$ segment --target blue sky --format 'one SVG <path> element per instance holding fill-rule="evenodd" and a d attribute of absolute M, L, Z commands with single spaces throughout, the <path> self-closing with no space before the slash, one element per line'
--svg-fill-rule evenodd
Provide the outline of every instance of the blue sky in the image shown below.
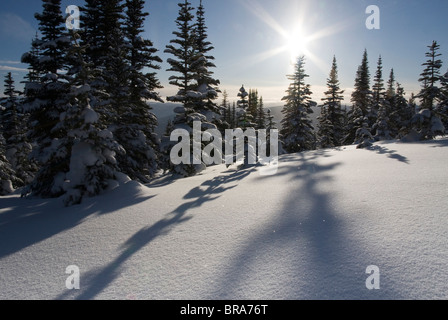
<path fill-rule="evenodd" d="M 448 18 L 448 0 L 385 0 L 381 1 L 349 0 L 231 0 L 222 1 L 204 0 L 209 38 L 216 49 L 212 52 L 216 59 L 215 75 L 221 82 L 221 89 L 228 92 L 231 100 L 236 100 L 237 91 L 243 83 L 247 89 L 257 89 L 267 103 L 281 105 L 281 100 L 289 83 L 286 77 L 292 70 L 291 57 L 293 48 L 300 47 L 307 58 L 306 67 L 315 100 L 319 100 L 324 90 L 334 54 L 337 58 L 342 89 L 346 89 L 346 104 L 350 101 L 349 96 L 364 49 L 368 51 L 371 74 L 373 78 L 379 54 L 383 59 L 384 78 L 387 79 L 391 68 L 394 68 L 397 79 L 404 87 L 408 94 L 419 91 L 418 79 L 422 69 L 421 64 L 426 60 L 425 55 L 428 46 L 436 39 L 440 45 L 444 72 L 448 71 Z M 34 12 L 41 12 L 41 0 L 2 0 L 0 11 L 0 75 L 2 79 L 10 70 L 19 83 L 27 66 L 19 63 L 21 55 L 29 49 L 31 39 L 38 28 Z M 178 13 L 178 0 L 148 0 L 145 8 L 151 13 L 146 23 L 146 37 L 152 40 L 164 61 L 170 57 L 162 52 L 171 39 Z M 380 30 L 370 30 L 366 28 L 366 21 L 370 14 L 366 14 L 366 8 L 370 5 L 376 5 L 380 10 Z M 168 84 L 169 73 L 165 71 L 169 66 L 164 62 L 158 75 L 165 87 L 161 92 L 163 97 L 175 93 L 176 89 Z M 63 0 L 63 6 L 84 4 L 83 0 Z M 200 0 L 190 0 L 195 8 Z"/>

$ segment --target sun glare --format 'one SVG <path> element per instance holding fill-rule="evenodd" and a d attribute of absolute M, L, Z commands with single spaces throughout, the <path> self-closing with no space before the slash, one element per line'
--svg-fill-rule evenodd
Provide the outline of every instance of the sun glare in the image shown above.
<path fill-rule="evenodd" d="M 278 47 L 261 52 L 256 56 L 251 58 L 251 63 L 258 63 L 270 58 L 281 54 L 285 54 L 289 55 L 291 65 L 295 64 L 299 56 L 303 55 L 320 69 L 324 73 L 328 73 L 328 62 L 321 61 L 313 51 L 318 44 L 317 42 L 323 38 L 333 35 L 343 30 L 353 22 L 347 21 L 339 22 L 330 26 L 317 30 L 310 30 L 306 27 L 306 17 L 309 12 L 308 5 L 311 0 L 307 0 L 299 2 L 295 1 L 295 5 L 288 9 L 296 13 L 293 20 L 290 19 L 283 21 L 276 19 L 258 2 L 254 0 L 248 0 L 243 3 L 252 14 L 257 17 L 278 34 L 281 38 L 282 44 Z M 296 24 L 289 28 L 284 25 L 288 23 L 288 21 Z"/>
<path fill-rule="evenodd" d="M 297 29 L 292 32 L 286 37 L 286 50 L 288 51 L 290 55 L 290 59 L 292 63 L 295 63 L 300 55 L 305 55 L 309 54 L 307 45 L 308 47 L 309 40 L 304 34 L 301 29 Z"/>

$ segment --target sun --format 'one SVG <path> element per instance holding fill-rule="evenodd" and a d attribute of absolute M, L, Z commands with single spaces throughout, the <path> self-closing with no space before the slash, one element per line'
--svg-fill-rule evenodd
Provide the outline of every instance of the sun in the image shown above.
<path fill-rule="evenodd" d="M 305 35 L 301 28 L 296 28 L 290 33 L 286 35 L 285 39 L 286 43 L 285 46 L 290 56 L 291 63 L 296 63 L 298 57 L 302 55 L 309 55 L 308 45 L 310 41 Z"/>

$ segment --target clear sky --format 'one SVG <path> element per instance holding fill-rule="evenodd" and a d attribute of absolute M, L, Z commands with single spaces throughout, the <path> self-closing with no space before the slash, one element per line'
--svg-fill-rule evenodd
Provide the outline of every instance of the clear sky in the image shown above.
<path fill-rule="evenodd" d="M 408 94 L 419 91 L 418 80 L 428 47 L 436 39 L 441 47 L 443 72 L 448 71 L 448 0 L 442 0 L 296 0 L 204 0 L 209 39 L 215 47 L 212 53 L 216 59 L 215 77 L 221 80 L 221 90 L 227 90 L 230 100 L 236 100 L 237 91 L 243 83 L 247 89 L 257 89 L 267 104 L 280 104 L 289 83 L 286 77 L 292 70 L 291 57 L 298 52 L 304 53 L 307 58 L 305 69 L 309 75 L 308 81 L 312 86 L 315 100 L 319 100 L 325 87 L 333 56 L 337 58 L 342 89 L 346 89 L 346 103 L 350 102 L 349 96 L 364 49 L 368 50 L 371 76 L 375 74 L 378 57 L 382 55 L 384 77 L 386 81 L 391 68 L 394 68 L 396 77 Z M 21 55 L 30 48 L 30 42 L 37 29 L 34 13 L 42 11 L 41 0 L 2 0 L 0 8 L 0 75 L 2 80 L 7 72 L 12 71 L 17 82 L 21 81 L 27 66 L 19 63 Z M 173 37 L 172 33 L 176 28 L 175 23 L 178 13 L 178 0 L 148 0 L 145 5 L 150 15 L 146 23 L 146 37 L 152 40 L 164 62 L 158 75 L 165 88 L 160 91 L 163 97 L 175 93 L 176 89 L 168 84 L 168 65 L 165 61 L 169 56 L 163 53 L 165 47 Z M 380 10 L 380 30 L 369 30 L 366 26 L 366 20 L 372 15 L 365 12 L 368 5 L 376 5 Z M 83 0 L 63 0 L 63 6 L 84 4 Z M 200 0 L 190 0 L 195 8 Z"/>

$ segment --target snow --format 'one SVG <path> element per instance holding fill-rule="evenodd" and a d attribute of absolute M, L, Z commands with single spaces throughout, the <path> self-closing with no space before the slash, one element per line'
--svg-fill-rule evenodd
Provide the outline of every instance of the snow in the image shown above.
<path fill-rule="evenodd" d="M 301 299 L 448 299 L 448 200 L 446 196 L 448 180 L 448 139 L 414 143 L 382 142 L 365 149 L 357 149 L 353 146 L 280 156 L 277 175 L 260 176 L 261 167 L 239 168 L 220 165 L 207 168 L 202 174 L 177 181 L 163 175 L 147 186 L 130 181 L 100 196 L 86 200 L 81 205 L 65 208 L 60 200 L 20 199 L 18 194 L 0 198 L 0 299 L 155 299 L 159 300 L 202 299 L 294 300 Z M 73 265 L 80 268 L 80 290 L 66 289 L 66 268 Z M 380 274 L 380 290 L 370 290 L 366 288 L 368 266 L 378 266 Z"/>

